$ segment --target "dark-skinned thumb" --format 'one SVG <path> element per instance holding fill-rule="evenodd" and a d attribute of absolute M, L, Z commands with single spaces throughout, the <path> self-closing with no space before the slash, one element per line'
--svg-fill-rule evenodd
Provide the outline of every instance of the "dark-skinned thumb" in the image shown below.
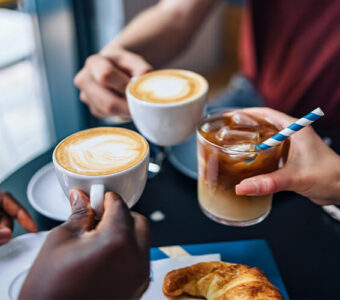
<path fill-rule="evenodd" d="M 75 231 L 81 232 L 86 231 L 93 229 L 95 221 L 95 217 L 93 209 L 91 207 L 89 197 L 82 191 L 78 189 L 71 189 L 69 194 L 70 196 L 70 201 L 72 213 L 67 222 L 67 227 Z"/>

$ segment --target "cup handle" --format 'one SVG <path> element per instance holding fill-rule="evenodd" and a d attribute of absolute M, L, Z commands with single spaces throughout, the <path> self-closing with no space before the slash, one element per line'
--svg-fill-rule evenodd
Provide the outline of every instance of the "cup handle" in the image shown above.
<path fill-rule="evenodd" d="M 100 218 L 102 216 L 103 212 L 103 205 L 105 188 L 103 184 L 94 184 L 91 186 L 90 193 L 90 200 L 91 206 L 95 212 L 96 216 L 96 217 Z"/>

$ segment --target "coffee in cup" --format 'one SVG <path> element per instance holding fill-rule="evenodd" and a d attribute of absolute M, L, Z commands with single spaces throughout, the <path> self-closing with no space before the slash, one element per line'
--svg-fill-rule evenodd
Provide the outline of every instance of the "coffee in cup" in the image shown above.
<path fill-rule="evenodd" d="M 190 71 L 178 69 L 165 69 L 150 72 L 133 79 L 128 86 L 126 92 L 129 108 L 133 121 L 140 132 L 153 143 L 164 146 L 169 146 L 181 143 L 190 137 L 195 131 L 196 125 L 203 113 L 204 107 L 207 100 L 208 84 L 206 80 L 200 75 Z"/>
<path fill-rule="evenodd" d="M 133 131 L 122 128 L 112 127 L 102 127 L 81 131 L 76 133 L 63 140 L 57 147 L 55 151 L 55 157 L 56 161 L 60 166 L 69 171 L 80 175 L 97 176 L 113 174 L 123 171 L 135 165 L 144 158 L 148 149 L 148 145 L 144 138 L 137 133 Z"/>
<path fill-rule="evenodd" d="M 140 77 L 131 83 L 129 90 L 133 96 L 141 101 L 164 104 L 169 103 L 173 103 L 187 101 L 196 97 L 206 90 L 206 80 L 200 75 L 190 71 L 169 69 L 171 70 L 161 70 L 150 72 Z"/>
<path fill-rule="evenodd" d="M 220 111 L 207 116 L 199 123 L 197 135 L 198 159 L 198 191 L 199 203 L 203 212 L 209 217 L 218 222 L 229 225 L 238 226 L 245 226 L 255 224 L 263 220 L 270 213 L 272 198 L 272 194 L 261 196 L 237 196 L 234 187 L 244 179 L 258 175 L 275 171 L 278 167 L 282 155 L 283 143 L 264 151 L 256 151 L 254 147 L 275 134 L 280 130 L 274 124 L 258 116 L 239 111 Z"/>
<path fill-rule="evenodd" d="M 78 188 L 83 190 L 90 195 L 91 205 L 99 215 L 102 210 L 102 203 L 105 190 L 113 191 L 121 195 L 129 207 L 135 204 L 141 195 L 146 182 L 149 153 L 149 148 L 145 139 L 137 133 L 131 130 L 115 127 L 99 127 L 78 132 L 66 138 L 58 144 L 53 153 L 53 160 L 57 176 L 64 192 L 67 198 L 70 188 Z"/>

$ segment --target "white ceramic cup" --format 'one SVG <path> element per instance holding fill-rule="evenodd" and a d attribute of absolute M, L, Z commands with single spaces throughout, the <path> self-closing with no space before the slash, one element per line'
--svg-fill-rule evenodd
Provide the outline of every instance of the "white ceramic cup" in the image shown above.
<path fill-rule="evenodd" d="M 146 138 L 157 145 L 166 146 L 171 146 L 179 144 L 186 140 L 195 132 L 197 123 L 203 115 L 206 102 L 208 98 L 208 83 L 204 81 L 205 88 L 203 90 L 199 95 L 191 99 L 177 102 L 167 103 L 158 103 L 142 101 L 133 96 L 129 90 L 130 83 L 126 89 L 126 95 L 131 116 L 136 127 Z M 137 79 L 139 77 L 134 77 L 132 81 Z"/>
<path fill-rule="evenodd" d="M 91 205 L 97 216 L 101 216 L 103 212 L 103 205 L 104 193 L 107 191 L 112 191 L 120 195 L 130 209 L 137 201 L 138 201 L 144 189 L 147 178 L 147 172 L 149 161 L 149 146 L 147 152 L 141 161 L 140 161 L 135 165 L 123 171 L 107 175 L 93 176 L 83 175 L 71 172 L 67 170 L 57 163 L 55 157 L 56 147 L 53 153 L 53 162 L 56 174 L 61 187 L 67 198 L 69 198 L 69 191 L 73 188 L 78 188 L 88 194 L 90 198 Z"/>

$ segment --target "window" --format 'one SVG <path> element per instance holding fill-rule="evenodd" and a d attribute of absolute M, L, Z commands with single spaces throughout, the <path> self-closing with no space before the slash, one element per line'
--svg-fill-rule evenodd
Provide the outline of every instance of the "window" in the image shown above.
<path fill-rule="evenodd" d="M 51 135 L 48 129 L 47 122 L 47 115 L 42 97 L 40 77 L 35 66 L 35 58 L 33 54 L 35 48 L 32 21 L 31 17 L 27 14 L 15 10 L 5 9 L 0 9 L 0 119 L 0 181 L 25 162 L 48 148 L 51 142 Z"/>

